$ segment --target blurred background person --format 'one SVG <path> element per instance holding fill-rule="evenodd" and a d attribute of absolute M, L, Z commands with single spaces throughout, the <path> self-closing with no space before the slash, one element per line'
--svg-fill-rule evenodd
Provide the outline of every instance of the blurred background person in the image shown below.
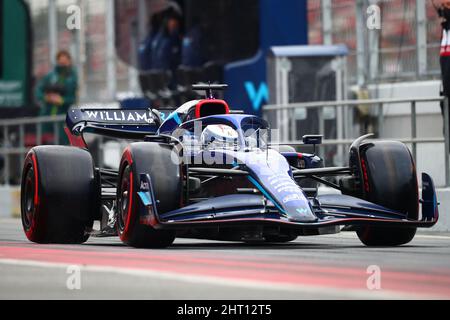
<path fill-rule="evenodd" d="M 151 57 L 152 65 L 152 69 L 163 70 L 171 70 L 173 75 L 180 62 L 181 46 L 180 19 L 179 16 L 173 13 L 168 15 L 164 20 L 162 27 L 156 36 L 152 44 L 152 53 Z"/>
<path fill-rule="evenodd" d="M 141 44 L 139 48 L 138 56 L 139 58 L 139 69 L 143 71 L 149 71 L 152 67 L 152 49 L 153 43 L 160 30 L 162 22 L 163 17 L 163 13 L 156 13 L 151 16 L 149 25 L 148 30 L 149 28 L 149 33 Z"/>
<path fill-rule="evenodd" d="M 78 82 L 77 75 L 72 66 L 72 59 L 70 53 L 64 50 L 60 50 L 56 56 L 56 67 L 39 81 L 36 90 L 36 97 L 40 107 L 40 116 L 53 116 L 66 114 L 70 106 L 76 102 Z M 53 134 L 53 123 L 47 123 L 42 126 L 43 140 L 44 143 L 54 143 L 67 144 L 68 141 L 62 124 L 58 124 L 59 141 L 55 141 Z"/>
<path fill-rule="evenodd" d="M 187 31 L 183 38 L 182 45 L 181 61 L 181 65 L 188 67 L 196 68 L 202 67 L 205 61 L 203 54 L 204 50 L 203 39 L 203 33 L 202 28 L 201 21 L 199 17 L 194 17 L 192 21 L 192 25 Z"/>

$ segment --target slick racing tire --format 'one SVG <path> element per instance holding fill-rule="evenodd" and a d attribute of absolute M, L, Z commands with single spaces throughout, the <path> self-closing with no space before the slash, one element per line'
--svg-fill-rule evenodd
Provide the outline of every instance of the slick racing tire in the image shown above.
<path fill-rule="evenodd" d="M 89 232 L 92 228 L 94 215 L 99 206 L 99 192 L 94 173 L 94 165 L 91 155 L 85 150 L 79 148 L 63 146 L 39 146 L 31 149 L 25 158 L 21 182 L 21 216 L 24 232 L 29 240 L 38 243 L 54 243 L 77 244 L 85 242 L 89 236 Z"/>
<path fill-rule="evenodd" d="M 418 220 L 418 185 L 415 165 L 409 149 L 403 143 L 391 141 L 381 141 L 361 145 L 360 150 L 363 175 L 366 177 L 363 186 L 365 188 L 366 200 L 406 214 L 408 219 Z M 368 246 L 395 246 L 409 243 L 413 238 L 416 232 L 416 228 L 394 227 L 363 226 L 357 228 L 357 234 L 362 243 Z"/>
<path fill-rule="evenodd" d="M 145 248 L 163 248 L 172 244 L 175 238 L 175 234 L 173 231 L 159 230 L 140 222 L 140 210 L 145 210 L 138 195 L 140 174 L 150 174 L 153 191 L 157 204 L 157 213 L 159 214 L 179 208 L 180 206 L 182 194 L 182 187 L 181 168 L 179 164 L 175 164 L 171 159 L 171 154 L 173 146 L 167 144 L 152 142 L 138 142 L 132 144 L 124 151 L 120 165 L 119 176 L 119 180 L 117 190 L 117 202 L 118 206 L 117 215 L 117 224 L 119 236 L 124 243 L 134 247 Z"/>

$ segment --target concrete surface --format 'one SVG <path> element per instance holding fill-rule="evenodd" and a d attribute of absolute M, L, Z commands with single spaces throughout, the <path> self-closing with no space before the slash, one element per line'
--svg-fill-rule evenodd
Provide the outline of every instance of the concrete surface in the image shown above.
<path fill-rule="evenodd" d="M 135 249 L 123 245 L 118 238 L 92 238 L 84 245 L 40 245 L 29 242 L 24 236 L 19 219 L 0 219 L 0 299 L 224 299 L 407 299 L 426 298 L 450 299 L 450 234 L 444 233 L 438 235 L 420 234 L 408 245 L 391 248 L 367 248 L 361 244 L 354 233 L 346 232 L 336 235 L 309 237 L 300 237 L 292 243 L 276 245 L 252 245 L 237 243 L 187 239 L 177 239 L 173 246 L 164 250 Z M 80 290 L 74 289 L 74 275 L 79 275 Z"/>

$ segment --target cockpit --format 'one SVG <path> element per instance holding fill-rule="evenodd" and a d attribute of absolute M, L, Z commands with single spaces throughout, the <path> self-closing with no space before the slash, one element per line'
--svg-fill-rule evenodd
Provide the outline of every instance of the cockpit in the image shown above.
<path fill-rule="evenodd" d="M 191 120 L 181 125 L 177 135 L 186 147 L 207 150 L 215 150 L 222 149 L 238 151 L 246 149 L 250 150 L 259 149 L 264 149 L 268 147 L 270 138 L 270 130 L 266 121 L 257 117 L 246 115 L 218 115 L 213 117 L 209 117 Z"/>

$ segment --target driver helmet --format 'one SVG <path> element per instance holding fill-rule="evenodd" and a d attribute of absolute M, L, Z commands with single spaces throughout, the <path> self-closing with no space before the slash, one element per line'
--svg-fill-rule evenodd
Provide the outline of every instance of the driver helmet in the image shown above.
<path fill-rule="evenodd" d="M 202 145 L 206 147 L 223 148 L 234 148 L 237 144 L 238 139 L 238 135 L 237 131 L 228 125 L 219 124 L 217 125 L 210 125 L 206 126 L 202 133 L 201 138 Z"/>

